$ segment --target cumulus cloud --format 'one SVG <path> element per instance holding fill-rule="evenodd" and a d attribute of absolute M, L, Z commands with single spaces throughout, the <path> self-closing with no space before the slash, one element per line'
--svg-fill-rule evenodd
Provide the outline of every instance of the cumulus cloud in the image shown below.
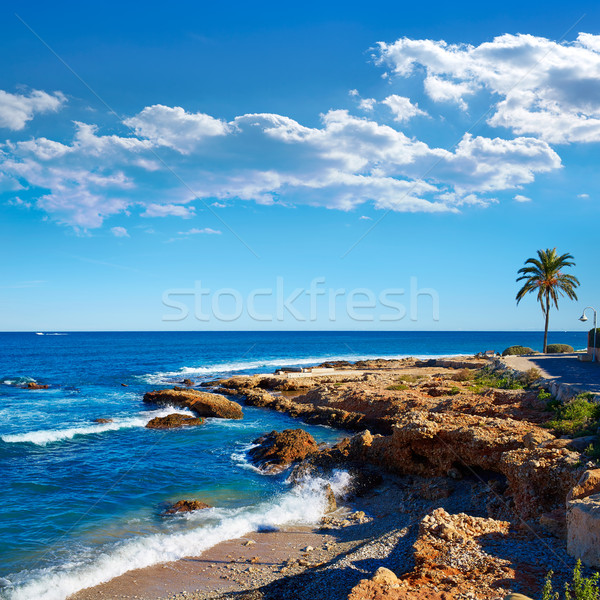
<path fill-rule="evenodd" d="M 378 61 L 399 77 L 408 77 L 415 74 L 421 69 L 425 70 L 424 89 L 432 100 L 440 102 L 453 102 L 465 110 L 468 99 L 479 91 L 490 93 L 495 109 L 487 121 L 491 126 L 508 128 L 519 135 L 535 135 L 551 143 L 582 142 L 600 141 L 600 36 L 582 33 L 572 42 L 557 42 L 541 37 L 523 34 L 498 36 L 491 41 L 476 46 L 465 44 L 449 44 L 444 41 L 401 39 L 391 44 L 380 43 Z"/>
<path fill-rule="evenodd" d="M 130 237 L 128 232 L 126 228 L 121 226 L 116 226 L 111 228 L 111 233 L 116 237 Z"/>
<path fill-rule="evenodd" d="M 96 125 L 76 122 L 71 143 L 41 137 L 7 144 L 0 151 L 0 176 L 6 181 L 40 190 L 35 204 L 61 222 L 83 229 L 100 227 L 106 217 L 134 209 L 143 217 L 192 217 L 196 213 L 189 202 L 195 198 L 208 199 L 217 206 L 232 200 L 250 200 L 261 204 L 310 205 L 348 211 L 367 202 L 378 208 L 398 211 L 445 212 L 472 205 L 484 205 L 495 200 L 489 195 L 501 190 L 521 189 L 538 175 L 561 167 L 560 158 L 545 140 L 521 135 L 513 139 L 465 135 L 453 150 L 432 146 L 403 132 L 400 127 L 379 123 L 374 116 L 359 117 L 346 110 L 331 110 L 322 115 L 320 125 L 309 127 L 287 116 L 268 113 L 243 114 L 228 122 L 200 113 L 189 113 L 180 107 L 149 106 L 124 122 L 135 130 L 134 135 L 101 134 Z M 425 112 L 404 96 L 390 95 L 382 101 L 391 110 L 398 124 Z M 154 154 L 161 149 L 161 160 Z"/>
<path fill-rule="evenodd" d="M 0 89 L 0 127 L 7 128 L 13 130 L 20 130 L 24 128 L 27 122 L 33 119 L 36 114 L 48 112 L 56 112 L 66 102 L 66 98 L 61 92 L 55 92 L 51 94 L 43 91 L 35 90 L 31 91 L 28 95 L 20 94 L 13 94 Z"/>
<path fill-rule="evenodd" d="M 360 109 L 368 112 L 372 111 L 377 103 L 376 99 L 372 98 L 368 98 L 364 99 L 361 99 L 359 103 L 359 107 Z"/>
<path fill-rule="evenodd" d="M 531 198 L 528 197 L 520 194 L 518 194 L 514 196 L 514 200 L 521 203 L 531 202 Z"/>
<path fill-rule="evenodd" d="M 180 107 L 169 107 L 162 105 L 154 105 L 145 108 L 137 115 L 125 120 L 125 124 L 132 128 L 138 136 L 149 139 L 158 145 L 170 147 L 184 154 L 190 153 L 196 146 L 208 138 L 225 135 L 229 129 L 225 122 L 203 113 L 189 113 Z"/>
<path fill-rule="evenodd" d="M 428 114 L 417 107 L 419 106 L 412 103 L 409 98 L 396 95 L 390 95 L 383 100 L 382 103 L 388 106 L 394 116 L 394 119 L 399 122 L 404 122 L 416 116 L 425 116 Z"/>

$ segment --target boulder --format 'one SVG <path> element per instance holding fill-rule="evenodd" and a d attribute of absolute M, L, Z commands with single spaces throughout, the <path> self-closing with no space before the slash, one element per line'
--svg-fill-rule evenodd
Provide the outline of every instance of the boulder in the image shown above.
<path fill-rule="evenodd" d="M 113 421 L 113 419 L 107 418 L 97 418 L 93 420 L 94 423 L 101 424 L 105 424 L 112 423 Z"/>
<path fill-rule="evenodd" d="M 567 502 L 583 498 L 600 493 L 600 469 L 592 469 L 584 472 L 577 483 L 567 495 Z"/>
<path fill-rule="evenodd" d="M 590 496 L 570 501 L 567 507 L 567 552 L 575 558 L 580 559 L 585 566 L 600 568 L 600 494 L 595 494 Z"/>
<path fill-rule="evenodd" d="M 196 500 L 180 500 L 172 505 L 164 514 L 168 515 L 173 514 L 185 512 L 190 512 L 203 509 L 210 508 L 209 504 Z"/>
<path fill-rule="evenodd" d="M 39 384 L 35 382 L 30 382 L 26 384 L 25 389 L 36 390 L 44 389 L 48 389 L 50 385 L 45 385 Z"/>
<path fill-rule="evenodd" d="M 381 567 L 377 569 L 371 581 L 376 583 L 383 584 L 394 585 L 398 583 L 398 579 L 396 575 L 389 568 Z"/>
<path fill-rule="evenodd" d="M 326 489 L 326 508 L 324 512 L 329 513 L 333 512 L 337 510 L 337 502 L 332 488 L 330 484 L 327 484 Z"/>
<path fill-rule="evenodd" d="M 181 381 L 182 384 L 188 386 L 193 386 L 194 384 L 195 383 L 191 380 L 187 378 Z"/>
<path fill-rule="evenodd" d="M 263 470 L 270 473 L 279 473 L 292 463 L 303 459 L 307 456 L 318 451 L 318 446 L 313 437 L 302 429 L 288 430 L 280 432 L 274 431 L 257 439 L 253 443 L 258 445 L 249 450 L 249 455 L 252 461 Z"/>
<path fill-rule="evenodd" d="M 184 389 L 166 389 L 149 392 L 144 395 L 144 402 L 166 406 L 172 406 L 176 408 L 186 408 L 191 410 L 197 415 L 201 417 L 210 417 L 236 419 L 243 419 L 243 413 L 239 404 L 230 400 L 219 394 L 208 393 L 198 390 Z"/>
<path fill-rule="evenodd" d="M 156 417 L 152 419 L 146 424 L 146 428 L 153 429 L 166 429 L 177 428 L 185 426 L 193 426 L 202 425 L 204 422 L 204 418 L 191 416 L 186 414 L 173 413 L 163 417 Z"/>

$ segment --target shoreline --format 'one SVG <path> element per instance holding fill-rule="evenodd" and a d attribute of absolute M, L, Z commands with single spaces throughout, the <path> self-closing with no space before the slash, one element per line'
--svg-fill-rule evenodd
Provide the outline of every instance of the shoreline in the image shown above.
<path fill-rule="evenodd" d="M 452 475 L 421 477 L 418 473 L 395 475 L 384 469 L 384 485 L 351 502 L 352 509 L 365 512 L 370 519 L 370 524 L 354 524 L 338 529 L 286 526 L 277 531 L 251 533 L 244 537 L 221 542 L 199 555 L 128 572 L 107 582 L 69 596 L 69 600 L 124 598 L 151 600 L 179 599 L 202 600 L 213 598 L 272 598 L 278 600 L 281 590 L 296 580 L 308 582 L 309 588 L 316 581 L 328 581 L 328 599 L 345 600 L 366 585 L 378 567 L 383 566 L 399 573 L 406 583 L 415 564 L 415 544 L 423 526 L 423 518 L 438 509 L 449 510 L 450 516 L 465 513 L 489 520 L 490 486 L 465 472 L 458 479 Z M 433 406 L 443 399 L 438 392 L 444 384 L 438 372 L 472 368 L 473 357 L 454 355 L 440 358 L 362 361 L 361 372 L 349 368 L 302 380 L 286 380 L 286 376 L 265 374 L 238 375 L 219 381 L 215 391 L 243 399 L 249 405 L 286 412 L 301 422 L 317 422 L 339 428 L 348 423 L 344 414 L 348 409 L 348 402 L 329 410 L 327 420 L 310 420 L 315 413 L 322 419 L 322 395 L 331 405 L 340 385 L 352 394 L 372 392 L 372 380 L 379 378 L 383 385 L 398 379 L 398 375 L 415 377 L 416 384 L 396 386 L 401 390 L 421 389 L 424 378 L 432 383 L 425 390 Z M 545 575 L 538 559 L 536 565 L 530 564 L 531 547 L 521 557 L 520 569 L 528 575 L 523 579 L 513 570 L 512 586 L 503 588 L 503 592 L 518 591 L 533 594 L 537 592 Z M 553 538 L 554 533 L 530 528 L 530 540 L 525 540 L 521 530 L 512 542 L 517 544 L 516 555 L 542 535 L 548 537 L 562 555 L 562 564 L 549 561 L 559 577 L 567 576 L 563 565 L 574 562 L 566 555 L 564 541 Z M 370 416 L 363 400 L 361 416 L 374 422 L 392 425 L 385 412 Z M 433 584 L 431 600 L 470 598 L 496 598 L 492 595 L 473 596 L 455 595 L 436 596 L 437 587 Z M 382 553 L 381 547 L 386 536 L 395 536 L 393 549 Z M 348 558 L 370 547 L 380 548 L 364 559 Z M 503 407 L 497 410 L 506 419 L 518 418 Z M 463 393 L 464 385 L 459 388 L 445 388 L 445 394 Z M 518 417 L 526 424 L 531 412 L 529 408 Z M 351 429 L 360 430 L 365 423 L 358 419 Z M 355 560 L 366 560 L 363 570 L 354 565 Z M 283 597 L 292 599 L 294 590 L 289 588 Z M 507 513 L 497 507 L 493 510 L 504 518 Z M 459 407 L 451 409 L 469 413 L 472 409 Z M 512 529 L 520 523 L 512 515 Z M 394 553 L 402 555 L 402 561 L 389 556 Z M 480 359 L 475 362 L 478 368 L 487 363 Z M 288 391 L 296 385 L 301 386 L 299 391 Z M 305 399 L 310 412 L 303 412 Z M 268 386 L 261 385 L 259 381 L 270 381 Z M 427 582 L 420 582 L 417 587 L 428 586 Z M 391 394 L 393 401 L 398 400 L 398 395 Z M 395 587 L 411 585 L 400 582 Z M 236 387 L 240 382 L 247 387 Z"/>

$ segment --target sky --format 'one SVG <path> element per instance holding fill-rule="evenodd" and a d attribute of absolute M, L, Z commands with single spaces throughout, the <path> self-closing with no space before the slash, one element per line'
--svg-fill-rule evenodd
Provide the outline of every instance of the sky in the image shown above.
<path fill-rule="evenodd" d="M 598 305 L 600 286 L 596 244 L 600 210 L 600 5 L 580 2 L 409 2 L 199 3 L 89 3 L 3 2 L 0 11 L 0 232 L 4 260 L 0 266 L 0 331 L 144 330 L 371 330 L 542 330 L 542 311 L 533 296 L 515 304 L 517 270 L 542 247 L 574 255 L 579 301 L 563 300 L 551 317 L 551 330 L 585 330 L 577 320 L 586 305 Z"/>

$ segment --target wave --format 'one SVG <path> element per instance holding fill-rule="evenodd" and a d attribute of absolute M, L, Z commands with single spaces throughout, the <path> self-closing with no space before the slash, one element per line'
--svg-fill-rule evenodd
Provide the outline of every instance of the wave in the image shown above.
<path fill-rule="evenodd" d="M 326 511 L 326 485 L 330 484 L 336 493 L 343 494 L 347 483 L 347 475 L 340 471 L 331 478 L 310 478 L 270 501 L 241 509 L 220 509 L 218 521 L 210 525 L 203 524 L 185 532 L 153 534 L 118 543 L 106 548 L 102 553 L 73 561 L 64 565 L 29 571 L 7 576 L 10 586 L 4 589 L 4 597 L 10 600 L 63 600 L 79 590 L 100 584 L 132 570 L 181 559 L 187 556 L 197 556 L 209 548 L 225 540 L 239 538 L 251 532 L 266 529 L 274 529 L 291 524 L 315 525 Z"/>
<path fill-rule="evenodd" d="M 43 446 L 49 443 L 57 442 L 67 440 L 79 435 L 87 435 L 138 427 L 145 427 L 148 422 L 153 418 L 166 416 L 174 412 L 176 409 L 168 407 L 163 409 L 143 412 L 133 417 L 119 418 L 115 418 L 113 422 L 107 423 L 97 423 L 85 425 L 81 425 L 63 429 L 40 430 L 22 433 L 5 435 L 0 436 L 0 439 L 6 443 L 30 443 Z M 193 414 L 184 409 L 177 409 L 178 412 Z"/>
<path fill-rule="evenodd" d="M 425 359 L 456 356 L 460 354 L 452 354 L 422 355 L 411 354 L 379 355 L 366 355 L 350 354 L 333 356 L 329 355 L 300 358 L 293 357 L 274 359 L 239 361 L 228 362 L 205 366 L 191 367 L 185 366 L 175 371 L 161 371 L 140 376 L 143 381 L 150 384 L 171 384 L 185 378 L 195 377 L 204 378 L 216 375 L 278 367 L 315 365 L 325 362 L 343 360 L 350 361 L 383 359 L 398 360 L 410 357 Z"/>
<path fill-rule="evenodd" d="M 0 379 L 0 384 L 12 386 L 18 386 L 25 385 L 29 383 L 36 383 L 36 380 L 34 378 L 26 376 L 7 376 Z"/>

